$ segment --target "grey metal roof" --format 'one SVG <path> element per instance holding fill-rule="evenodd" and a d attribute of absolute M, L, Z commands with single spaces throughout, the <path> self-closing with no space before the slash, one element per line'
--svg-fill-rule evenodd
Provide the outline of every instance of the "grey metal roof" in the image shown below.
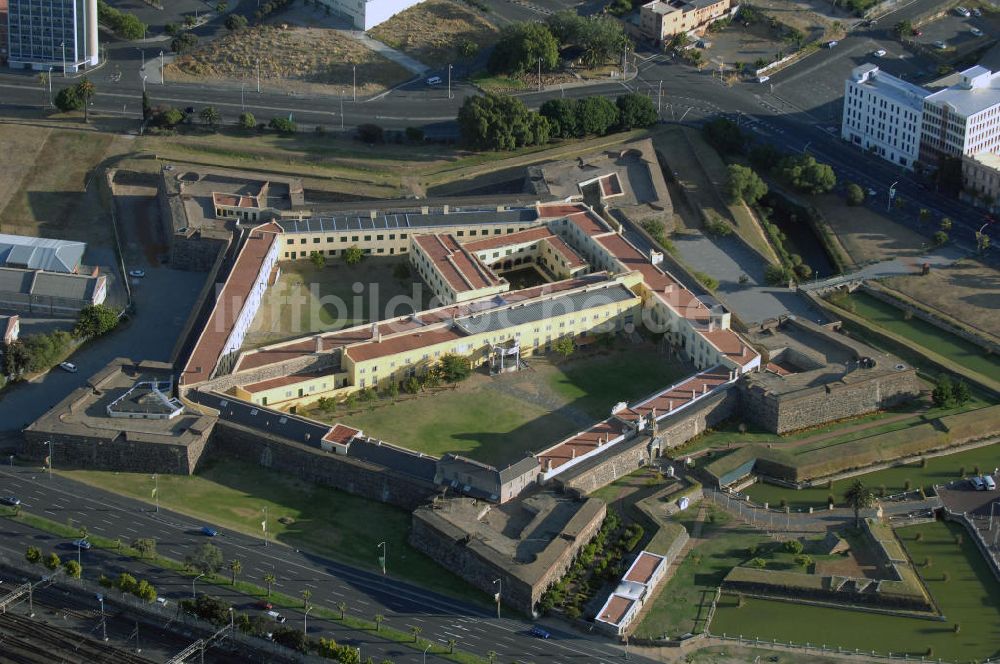
<path fill-rule="evenodd" d="M 92 299 L 94 289 L 99 279 L 83 275 L 45 272 L 39 272 L 35 274 L 34 285 L 31 292 L 32 295 L 55 297 L 82 300 Z"/>
<path fill-rule="evenodd" d="M 285 233 L 313 233 L 358 230 L 401 230 L 475 224 L 502 224 L 532 222 L 538 218 L 536 210 L 532 208 L 517 208 L 499 211 L 495 209 L 483 210 L 453 210 L 446 213 L 442 211 L 432 211 L 427 214 L 410 212 L 390 213 L 378 215 L 373 219 L 369 214 L 353 213 L 332 217 L 304 218 L 300 220 L 282 220 L 278 222 Z"/>
<path fill-rule="evenodd" d="M 220 419 L 256 429 L 304 444 L 319 448 L 321 439 L 328 432 L 330 426 L 239 400 L 229 396 L 193 390 L 187 393 L 187 398 L 219 411 Z"/>
<path fill-rule="evenodd" d="M 0 234 L 0 266 L 17 267 L 67 273 L 75 272 L 82 260 L 86 244 L 81 242 Z"/>
<path fill-rule="evenodd" d="M 536 301 L 474 315 L 456 320 L 455 324 L 467 334 L 488 333 L 527 323 L 535 322 L 561 315 L 579 312 L 598 306 L 625 301 L 635 297 L 633 293 L 619 283 L 612 286 L 569 293 L 541 301 Z"/>
<path fill-rule="evenodd" d="M 398 472 L 429 482 L 433 482 L 435 477 L 438 459 L 432 456 L 423 455 L 374 440 L 361 438 L 354 438 L 348 448 L 347 456 L 385 467 Z"/>
<path fill-rule="evenodd" d="M 501 483 L 505 483 L 531 472 L 537 472 L 540 466 L 538 459 L 533 456 L 528 456 L 523 458 L 519 461 L 499 471 L 500 479 Z"/>
<path fill-rule="evenodd" d="M 34 277 L 34 273 L 25 270 L 0 268 L 0 292 L 20 293 L 25 295 L 30 294 L 32 284 Z"/>

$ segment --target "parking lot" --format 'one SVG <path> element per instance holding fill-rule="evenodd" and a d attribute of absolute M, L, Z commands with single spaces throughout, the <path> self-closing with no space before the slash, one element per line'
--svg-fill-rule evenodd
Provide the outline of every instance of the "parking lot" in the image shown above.
<path fill-rule="evenodd" d="M 991 509 L 997 510 L 996 516 L 997 522 L 994 527 L 1000 526 L 1000 490 L 986 491 L 977 491 L 969 479 L 955 481 L 944 487 L 940 487 L 937 491 L 939 496 L 946 507 L 953 512 L 966 514 L 978 517 L 989 517 Z M 1000 473 L 994 472 L 991 476 L 1000 480 Z M 999 504 L 997 508 L 990 508 L 993 503 Z"/>
<path fill-rule="evenodd" d="M 967 18 L 951 12 L 946 16 L 918 28 L 922 34 L 913 38 L 915 43 L 938 50 L 945 50 L 944 57 L 959 56 L 986 45 L 1000 33 L 1000 18 L 995 14 L 984 13 L 981 17 L 971 16 Z M 947 49 L 939 49 L 938 43 L 944 44 Z M 977 30 L 982 34 L 976 35 L 972 30 Z"/>

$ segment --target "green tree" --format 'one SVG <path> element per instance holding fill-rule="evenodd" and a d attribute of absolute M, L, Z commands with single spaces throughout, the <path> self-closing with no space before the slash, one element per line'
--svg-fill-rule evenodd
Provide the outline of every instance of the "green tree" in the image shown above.
<path fill-rule="evenodd" d="M 174 23 L 167 23 L 164 27 L 165 34 L 171 37 L 177 36 L 181 30 L 181 25 Z"/>
<path fill-rule="evenodd" d="M 172 128 L 181 123 L 184 119 L 184 113 L 179 109 L 171 107 L 157 112 L 154 116 L 154 122 L 159 126 L 167 128 Z"/>
<path fill-rule="evenodd" d="M 340 612 L 340 620 L 344 620 L 347 608 L 347 604 L 343 601 L 337 603 L 337 608 Z"/>
<path fill-rule="evenodd" d="M 171 44 L 171 50 L 176 53 L 181 55 L 189 53 L 197 47 L 198 41 L 197 36 L 190 32 L 183 32 L 172 39 Z"/>
<path fill-rule="evenodd" d="M 897 37 L 911 37 L 914 33 L 914 29 L 911 22 L 908 20 L 897 22 L 894 27 L 894 31 Z"/>
<path fill-rule="evenodd" d="M 413 636 L 413 641 L 415 644 L 418 640 L 419 636 L 422 632 L 422 627 L 413 624 L 410 628 L 410 632 Z"/>
<path fill-rule="evenodd" d="M 245 29 L 248 25 L 248 21 L 244 16 L 234 13 L 230 13 L 225 20 L 225 26 L 228 30 L 233 32 Z"/>
<path fill-rule="evenodd" d="M 214 129 L 219 122 L 220 122 L 221 116 L 217 109 L 213 106 L 209 106 L 204 108 L 200 111 L 199 116 L 203 123 Z"/>
<path fill-rule="evenodd" d="M 860 528 L 860 512 L 864 509 L 869 509 L 875 505 L 875 494 L 859 479 L 855 479 L 844 494 L 845 503 L 854 511 L 856 528 Z"/>
<path fill-rule="evenodd" d="M 248 130 L 254 129 L 257 123 L 254 115 L 249 112 L 244 112 L 239 115 L 238 124 L 241 129 Z"/>
<path fill-rule="evenodd" d="M 621 129 L 626 131 L 636 128 L 649 126 L 655 123 L 658 118 L 656 108 L 650 97 L 636 93 L 630 93 L 617 97 L 616 102 L 619 113 L 619 122 Z"/>
<path fill-rule="evenodd" d="M 143 120 L 149 120 L 152 116 L 152 107 L 150 98 L 147 92 L 143 91 L 141 99 L 141 103 L 142 113 Z"/>
<path fill-rule="evenodd" d="M 551 134 L 562 138 L 568 138 L 580 135 L 576 106 L 577 102 L 572 99 L 557 98 L 544 101 L 538 112 L 548 120 Z"/>
<path fill-rule="evenodd" d="M 950 231 L 953 225 L 952 220 L 948 217 L 943 217 L 939 223 L 940 230 L 946 232 Z"/>
<path fill-rule="evenodd" d="M 439 363 L 434 368 L 435 372 L 442 380 L 453 383 L 463 381 L 471 375 L 471 364 L 468 358 L 449 353 L 442 356 Z"/>
<path fill-rule="evenodd" d="M 522 101 L 509 96 L 489 93 L 483 96 L 470 96 L 465 99 L 458 113 L 457 120 L 463 143 L 474 149 L 506 151 L 525 146 L 545 144 L 549 139 L 549 124 L 545 117 L 529 111 Z"/>
<path fill-rule="evenodd" d="M 85 306 L 80 312 L 78 320 L 73 330 L 73 335 L 79 338 L 88 338 L 101 336 L 117 327 L 119 320 L 116 312 L 111 308 L 103 304 Z"/>
<path fill-rule="evenodd" d="M 84 121 L 89 123 L 89 108 L 96 93 L 96 86 L 88 78 L 84 77 L 76 86 L 77 90 L 77 95 L 82 102 L 84 107 L 85 115 Z"/>
<path fill-rule="evenodd" d="M 569 357 L 575 350 L 575 343 L 571 336 L 567 335 L 559 338 L 552 343 L 552 347 L 553 351 L 564 357 Z"/>
<path fill-rule="evenodd" d="M 488 68 L 491 73 L 516 75 L 535 70 L 539 62 L 544 70 L 552 70 L 558 62 L 558 43 L 549 28 L 544 24 L 532 22 L 510 24 L 503 29 L 488 61 Z"/>
<path fill-rule="evenodd" d="M 123 594 L 132 593 L 138 586 L 138 582 L 132 575 L 123 572 L 119 576 L 115 583 L 116 588 Z"/>
<path fill-rule="evenodd" d="M 205 543 L 200 546 L 192 553 L 187 556 L 186 561 L 189 566 L 203 574 L 214 574 L 223 566 L 223 555 L 220 548 L 210 543 Z"/>
<path fill-rule="evenodd" d="M 326 258 L 321 251 L 312 251 L 309 256 L 311 263 L 317 268 L 323 268 L 326 263 Z"/>
<path fill-rule="evenodd" d="M 946 232 L 942 231 L 938 231 L 933 234 L 932 239 L 932 243 L 936 246 L 941 246 L 945 244 L 949 241 L 949 236 Z"/>
<path fill-rule="evenodd" d="M 380 626 L 384 620 L 384 616 L 381 614 L 375 614 L 374 618 L 374 622 L 376 627 L 376 632 L 380 631 Z"/>
<path fill-rule="evenodd" d="M 865 199 L 865 192 L 860 186 L 854 183 L 848 183 L 846 191 L 848 205 L 853 206 L 859 206 L 863 204 Z"/>
<path fill-rule="evenodd" d="M 449 648 L 449 654 L 454 654 L 454 650 L 456 645 L 457 645 L 457 640 L 453 638 L 448 639 L 448 640 L 447 644 Z"/>
<path fill-rule="evenodd" d="M 829 192 L 836 184 L 836 176 L 833 170 L 829 165 L 820 163 L 811 155 L 794 155 L 783 159 L 780 166 L 780 173 L 783 178 L 796 188 L 808 194 L 819 194 Z"/>
<path fill-rule="evenodd" d="M 132 541 L 132 548 L 139 552 L 141 558 L 155 557 L 156 553 L 156 539 L 152 538 L 138 538 Z"/>
<path fill-rule="evenodd" d="M 607 98 L 599 96 L 590 96 L 579 101 L 576 107 L 578 127 L 581 135 L 594 135 L 601 136 L 605 135 L 619 123 L 618 107 Z"/>
<path fill-rule="evenodd" d="M 963 405 L 971 399 L 971 394 L 968 385 L 963 381 L 959 381 L 953 384 L 952 392 L 953 398 L 956 404 Z"/>
<path fill-rule="evenodd" d="M 727 193 L 731 203 L 735 203 L 742 200 L 751 205 L 755 203 L 769 191 L 765 182 L 760 178 L 756 172 L 749 168 L 738 164 L 733 164 L 728 167 Z"/>
<path fill-rule="evenodd" d="M 303 609 L 308 608 L 309 604 L 309 600 L 311 599 L 312 593 L 309 589 L 304 589 L 299 593 L 303 600 Z"/>
<path fill-rule="evenodd" d="M 746 138 L 735 122 L 722 118 L 717 118 L 703 125 L 702 132 L 704 139 L 722 154 L 740 154 L 745 150 Z"/>
<path fill-rule="evenodd" d="M 57 109 L 63 112 L 79 110 L 83 107 L 83 102 L 79 97 L 77 93 L 76 86 L 72 86 L 62 89 L 55 95 L 54 103 Z"/>
<path fill-rule="evenodd" d="M 154 586 L 144 579 L 139 581 L 133 593 L 137 597 L 148 603 L 151 603 L 157 599 L 157 592 Z"/>
<path fill-rule="evenodd" d="M 282 134 L 287 135 L 294 134 L 297 130 L 296 124 L 290 119 L 283 117 L 274 117 L 269 121 L 268 126 Z"/>
<path fill-rule="evenodd" d="M 38 564 L 42 559 L 42 554 L 40 549 L 34 546 L 28 546 L 25 553 L 25 558 L 27 562 L 33 565 Z"/>
<path fill-rule="evenodd" d="M 269 572 L 263 575 L 263 582 L 265 583 L 267 596 L 269 598 L 271 593 L 271 589 L 274 584 L 276 580 L 275 575 Z"/>
<path fill-rule="evenodd" d="M 364 259 L 365 255 L 364 251 L 359 247 L 354 245 L 343 251 L 343 257 L 346 264 L 350 266 L 356 265 Z"/>
<path fill-rule="evenodd" d="M 81 579 L 82 567 L 76 560 L 68 560 L 63 565 L 67 576 L 74 579 Z"/>
<path fill-rule="evenodd" d="M 238 576 L 242 573 L 242 565 L 240 560 L 236 559 L 232 559 L 229 563 L 228 568 L 230 572 L 231 576 L 231 585 L 235 586 L 236 578 Z"/>
<path fill-rule="evenodd" d="M 44 558 L 43 563 L 46 568 L 53 571 L 59 568 L 61 564 L 60 558 L 57 554 L 53 552 Z"/>
<path fill-rule="evenodd" d="M 791 539 L 793 540 L 788 540 L 783 543 L 783 549 L 787 552 L 793 554 L 799 554 L 803 552 L 804 547 L 801 541 L 795 539 Z"/>

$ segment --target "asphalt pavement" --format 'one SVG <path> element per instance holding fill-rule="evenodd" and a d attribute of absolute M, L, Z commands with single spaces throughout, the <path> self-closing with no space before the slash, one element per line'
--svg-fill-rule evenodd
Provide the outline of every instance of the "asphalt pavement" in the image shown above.
<path fill-rule="evenodd" d="M 139 537 L 154 537 L 160 554 L 180 561 L 206 541 L 221 547 L 226 560 L 239 559 L 243 567 L 242 580 L 262 585 L 262 576 L 268 572 L 276 574 L 275 590 L 294 597 L 307 588 L 312 592 L 311 602 L 336 612 L 338 602 L 346 602 L 350 614 L 371 620 L 377 612 L 385 616 L 385 625 L 405 632 L 413 625 L 422 627 L 422 637 L 445 645 L 453 637 L 460 648 L 484 657 L 492 649 L 505 661 L 572 663 L 590 662 L 610 664 L 623 658 L 623 650 L 603 637 L 569 631 L 563 623 L 545 623 L 553 638 L 540 640 L 527 633 L 532 624 L 509 616 L 498 621 L 492 611 L 427 591 L 391 577 L 392 553 L 387 562 L 389 577 L 365 571 L 278 544 L 220 528 L 218 537 L 208 538 L 199 532 L 203 524 L 167 510 L 153 511 L 151 506 L 55 475 L 50 478 L 39 469 L 14 466 L 0 468 L 0 494 L 20 497 L 24 511 L 60 522 L 86 526 L 93 534 L 130 541 Z M 88 574 L 114 574 L 134 568 L 141 578 L 149 578 L 171 602 L 190 596 L 192 579 L 94 549 L 83 553 Z M 329 635 L 362 647 L 363 652 L 381 648 L 396 662 L 417 662 L 420 653 L 389 643 L 368 631 L 344 630 L 338 623 L 309 618 L 310 636 Z M 25 547 L 42 537 L 66 547 L 70 539 L 55 538 L 7 519 L 0 523 L 0 547 L 22 556 Z M 224 587 L 196 584 L 202 591 L 226 597 L 242 608 L 252 609 L 254 600 Z M 282 609 L 291 624 L 302 624 L 302 612 Z M 71 545 L 61 555 L 76 553 Z M 631 660 L 650 661 L 631 655 Z"/>

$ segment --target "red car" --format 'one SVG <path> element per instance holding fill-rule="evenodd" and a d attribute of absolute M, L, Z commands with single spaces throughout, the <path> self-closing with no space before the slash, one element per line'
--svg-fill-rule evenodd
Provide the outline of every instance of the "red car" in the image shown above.
<path fill-rule="evenodd" d="M 913 33 L 913 35 L 919 37 L 923 35 L 923 32 L 919 30 L 914 30 Z"/>
<path fill-rule="evenodd" d="M 262 610 L 268 611 L 273 609 L 273 605 L 268 601 L 264 599 L 260 599 L 256 604 L 257 607 Z"/>

